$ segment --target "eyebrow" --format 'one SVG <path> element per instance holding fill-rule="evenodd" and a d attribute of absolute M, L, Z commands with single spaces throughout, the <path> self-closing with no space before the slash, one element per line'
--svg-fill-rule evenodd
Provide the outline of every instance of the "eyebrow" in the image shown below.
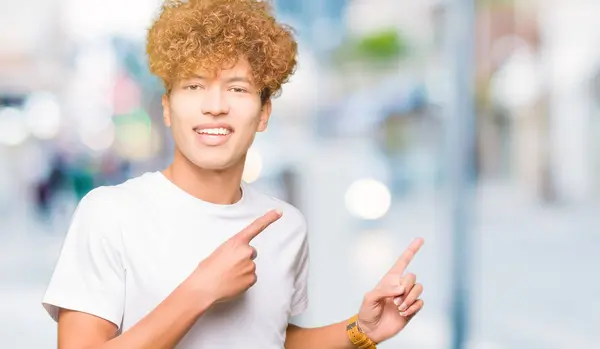
<path fill-rule="evenodd" d="M 252 84 L 252 83 L 248 78 L 241 76 L 235 76 L 225 80 L 225 82 L 229 83 L 236 82 L 243 82 L 245 83 Z M 204 76 L 200 75 L 194 75 L 193 78 L 201 80 L 207 80 L 208 78 Z"/>

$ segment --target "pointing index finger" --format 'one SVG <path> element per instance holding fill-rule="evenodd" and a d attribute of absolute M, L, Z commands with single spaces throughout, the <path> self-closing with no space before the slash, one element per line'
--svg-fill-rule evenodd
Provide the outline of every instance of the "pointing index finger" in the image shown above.
<path fill-rule="evenodd" d="M 279 219 L 282 215 L 282 210 L 272 210 L 257 219 L 248 226 L 235 235 L 234 234 L 234 238 L 249 244 L 254 238 L 255 238 L 271 224 Z"/>
<path fill-rule="evenodd" d="M 422 238 L 418 238 L 413 240 L 406 250 L 402 254 L 392 269 L 393 272 L 400 274 L 404 273 L 404 272 L 416 254 L 420 249 L 424 243 L 424 241 Z"/>

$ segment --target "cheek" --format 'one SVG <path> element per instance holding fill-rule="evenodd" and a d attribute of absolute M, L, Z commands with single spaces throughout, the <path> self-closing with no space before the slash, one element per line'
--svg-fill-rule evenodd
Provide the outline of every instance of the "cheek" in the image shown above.
<path fill-rule="evenodd" d="M 240 124 L 243 128 L 243 129 L 248 131 L 249 132 L 256 132 L 258 127 L 259 121 L 258 117 L 250 116 L 242 120 L 240 120 Z"/>
<path fill-rule="evenodd" d="M 171 112 L 171 122 L 170 131 L 173 138 L 177 143 L 182 144 L 187 143 L 187 139 L 191 138 L 192 132 L 191 126 L 192 122 L 184 117 L 185 114 L 182 114 L 181 111 L 172 109 Z"/>
<path fill-rule="evenodd" d="M 196 119 L 194 116 L 194 114 L 188 106 L 179 106 L 171 109 L 170 120 L 171 118 L 171 129 L 175 132 L 189 131 L 190 127 L 193 126 Z"/>
<path fill-rule="evenodd" d="M 262 110 L 258 109 L 254 103 L 245 103 L 247 104 L 237 106 L 236 111 L 232 116 L 235 115 L 235 122 L 238 126 L 244 129 L 252 132 L 256 132 L 260 121 L 261 111 Z"/>
<path fill-rule="evenodd" d="M 186 98 L 182 96 L 174 97 L 171 106 L 172 118 L 176 119 L 180 122 L 185 122 L 193 119 L 197 116 L 200 109 L 198 101 L 190 98 Z"/>

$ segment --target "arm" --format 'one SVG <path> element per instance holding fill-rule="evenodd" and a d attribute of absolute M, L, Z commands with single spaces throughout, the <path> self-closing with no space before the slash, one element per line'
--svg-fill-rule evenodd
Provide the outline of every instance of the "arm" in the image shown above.
<path fill-rule="evenodd" d="M 116 338 L 117 326 L 111 322 L 87 313 L 62 309 L 59 314 L 58 329 L 58 349 L 118 349 L 122 348 L 135 349 L 170 349 L 175 347 L 195 322 L 213 303 L 208 297 L 200 298 L 203 300 L 194 305 L 190 306 L 190 299 L 197 299 L 197 293 L 184 283 L 175 290 L 151 312 L 133 327 Z"/>
<path fill-rule="evenodd" d="M 304 328 L 290 324 L 287 329 L 287 337 L 285 345 L 285 349 L 311 349 L 315 348 L 330 349 L 357 349 L 350 341 L 346 332 L 346 321 L 337 323 L 328 326 L 316 328 Z"/>
<path fill-rule="evenodd" d="M 351 328 L 351 333 L 358 346 L 351 342 L 347 329 L 348 321 L 342 322 L 319 328 L 303 328 L 290 324 L 288 325 L 285 349 L 344 349 L 375 348 L 375 344 L 389 339 L 399 333 L 420 310 L 423 306 L 423 301 L 419 299 L 424 287 L 416 282 L 416 275 L 409 273 L 403 275 L 406 268 L 423 243 L 423 239 L 416 239 L 401 256 L 395 266 L 384 277 L 374 289 L 366 294 L 356 319 L 356 326 Z"/>

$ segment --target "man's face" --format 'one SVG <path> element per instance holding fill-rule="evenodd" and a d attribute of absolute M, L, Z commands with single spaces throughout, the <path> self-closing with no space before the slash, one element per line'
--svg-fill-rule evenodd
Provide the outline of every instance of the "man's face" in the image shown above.
<path fill-rule="evenodd" d="M 259 92 L 252 80 L 251 68 L 246 60 L 240 60 L 234 67 L 220 71 L 216 76 L 211 76 L 200 70 L 195 77 L 176 82 L 172 87 L 170 96 L 163 96 L 164 118 L 165 124 L 170 127 L 178 151 L 193 164 L 203 169 L 216 170 L 223 170 L 244 161 L 246 153 L 253 142 L 256 132 L 265 131 L 271 108 L 270 100 L 262 105 Z"/>

